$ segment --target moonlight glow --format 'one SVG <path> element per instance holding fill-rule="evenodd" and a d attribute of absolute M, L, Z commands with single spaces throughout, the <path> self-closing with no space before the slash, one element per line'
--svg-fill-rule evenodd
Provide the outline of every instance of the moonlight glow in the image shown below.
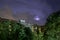
<path fill-rule="evenodd" d="M 34 20 L 39 21 L 40 19 L 37 15 L 34 19 Z"/>

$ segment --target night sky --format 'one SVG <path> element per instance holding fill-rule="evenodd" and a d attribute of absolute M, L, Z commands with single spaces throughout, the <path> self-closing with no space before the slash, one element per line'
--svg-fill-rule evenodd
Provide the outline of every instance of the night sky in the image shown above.
<path fill-rule="evenodd" d="M 0 0 L 0 17 L 5 17 L 6 18 L 18 20 L 21 19 L 25 19 L 26 21 L 27 22 L 37 24 L 35 23 L 42 25 L 44 25 L 46 22 L 47 17 L 53 12 L 55 12 L 59 10 L 60 10 L 60 0 Z"/>

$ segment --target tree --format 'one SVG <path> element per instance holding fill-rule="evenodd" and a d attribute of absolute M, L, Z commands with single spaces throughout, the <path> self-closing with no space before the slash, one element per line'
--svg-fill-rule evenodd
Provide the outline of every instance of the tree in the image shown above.
<path fill-rule="evenodd" d="M 0 23 L 0 40 L 33 40 L 33 37 L 32 32 L 30 28 L 26 27 L 22 24 L 19 22 L 20 23 L 10 20 L 6 19 L 8 20 L 5 19 L 3 20 L 1 20 Z"/>
<path fill-rule="evenodd" d="M 40 25 L 34 24 L 33 26 L 35 29 L 35 27 L 37 28 L 33 31 L 36 31 L 32 33 L 34 33 L 34 40 L 43 40 L 43 36 L 44 32 L 43 34 L 42 29 Z"/>
<path fill-rule="evenodd" d="M 51 14 L 48 18 L 45 26 L 44 39 L 45 40 L 60 40 L 60 11 L 56 12 L 55 12 Z"/>
<path fill-rule="evenodd" d="M 7 39 L 9 34 L 9 29 L 8 28 L 10 24 L 10 21 L 8 20 L 4 20 L 6 21 L 1 21 L 0 24 L 0 33 L 1 31 L 0 35 L 0 39 L 3 40 L 9 40 Z"/>

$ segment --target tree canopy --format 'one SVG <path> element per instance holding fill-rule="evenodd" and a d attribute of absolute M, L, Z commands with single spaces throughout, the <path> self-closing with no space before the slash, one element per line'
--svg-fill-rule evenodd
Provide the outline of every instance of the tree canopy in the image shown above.
<path fill-rule="evenodd" d="M 44 36 L 45 36 L 44 40 L 60 40 L 60 11 L 56 12 L 55 12 L 51 14 L 48 18 L 46 23 L 45 28 L 46 29 L 45 32 Z"/>
<path fill-rule="evenodd" d="M 30 29 L 30 28 L 25 27 L 23 24 L 15 22 L 16 21 L 12 21 L 4 19 L 3 22 L 1 19 L 0 24 L 0 40 L 32 40 L 32 33 Z"/>

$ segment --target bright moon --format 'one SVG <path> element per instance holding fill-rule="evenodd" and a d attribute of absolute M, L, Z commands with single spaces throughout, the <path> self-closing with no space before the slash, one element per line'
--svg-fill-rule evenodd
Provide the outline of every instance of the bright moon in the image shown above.
<path fill-rule="evenodd" d="M 39 21 L 40 19 L 37 15 L 34 19 L 34 20 Z"/>

